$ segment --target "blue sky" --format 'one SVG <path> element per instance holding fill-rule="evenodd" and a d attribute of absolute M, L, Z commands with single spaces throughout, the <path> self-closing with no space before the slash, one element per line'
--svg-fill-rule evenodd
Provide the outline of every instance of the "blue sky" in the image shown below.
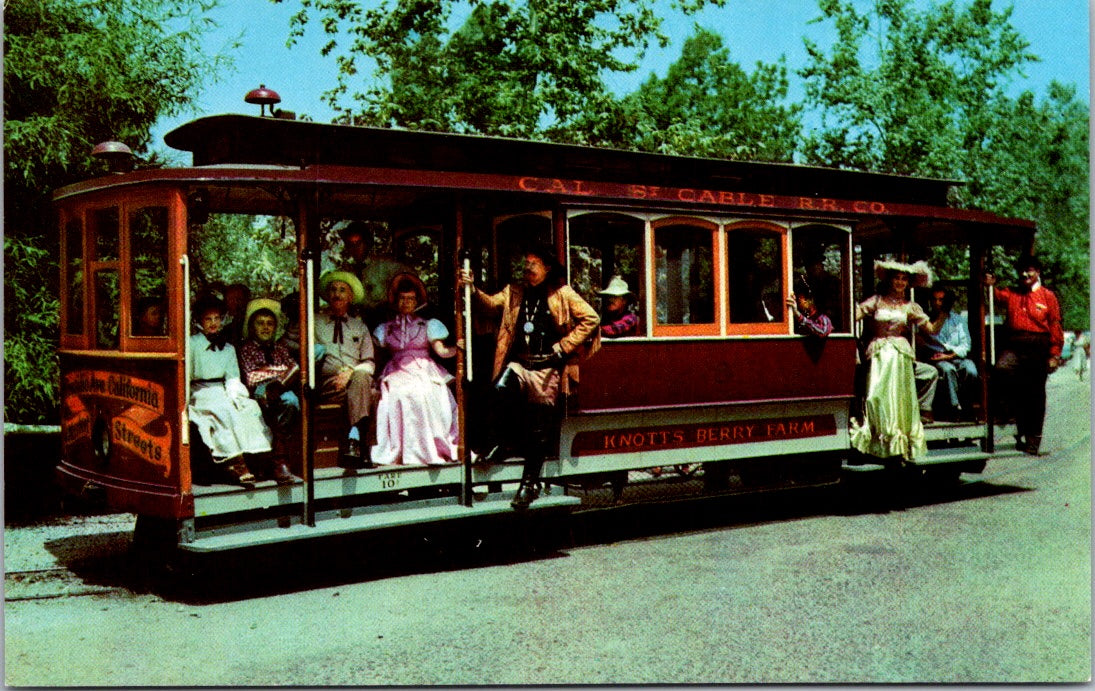
<path fill-rule="evenodd" d="M 224 113 L 258 114 L 258 108 L 242 102 L 246 92 L 263 84 L 277 91 L 282 98 L 281 108 L 310 115 L 315 121 L 328 121 L 333 114 L 321 101 L 321 94 L 336 83 L 335 61 L 318 54 L 324 38 L 313 24 L 305 38 L 292 48 L 285 47 L 290 17 L 300 6 L 292 0 L 276 4 L 268 0 L 228 0 L 210 16 L 220 27 L 205 39 L 209 52 L 225 52 L 226 43 L 239 35 L 242 45 L 230 53 L 236 60 L 236 69 L 222 75 L 218 82 L 210 82 L 196 99 L 196 111 L 160 121 L 153 133 L 162 150 L 162 134 L 196 116 Z M 663 76 L 667 66 L 679 56 L 681 45 L 696 23 L 722 34 L 734 60 L 750 71 L 756 61 L 773 62 L 783 55 L 792 71 L 805 64 L 804 35 L 823 45 L 826 39 L 821 26 L 806 23 L 818 15 L 815 0 L 728 0 L 724 8 L 711 8 L 691 17 L 667 15 L 665 29 L 674 42 L 667 48 L 650 50 L 637 73 L 614 79 L 609 85 L 623 94 L 633 89 L 653 71 Z M 1052 80 L 1076 85 L 1079 98 L 1089 100 L 1089 0 L 1014 0 L 1012 22 L 1043 61 L 1026 67 L 1026 78 L 1015 83 L 1015 90 L 1031 90 L 1041 96 Z M 997 0 L 996 7 L 1006 6 Z"/>

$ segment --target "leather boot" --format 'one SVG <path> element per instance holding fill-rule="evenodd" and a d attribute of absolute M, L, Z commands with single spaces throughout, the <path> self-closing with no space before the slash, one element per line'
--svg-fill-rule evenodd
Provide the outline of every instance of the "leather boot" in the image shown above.
<path fill-rule="evenodd" d="M 237 457 L 226 460 L 224 464 L 224 468 L 228 477 L 236 484 L 247 487 L 253 487 L 255 477 L 245 463 L 242 456 Z"/>
<path fill-rule="evenodd" d="M 273 478 L 278 485 L 289 485 L 295 483 L 298 479 L 291 472 L 285 462 L 276 458 L 271 460 L 271 470 Z"/>
<path fill-rule="evenodd" d="M 538 498 L 541 490 L 540 475 L 543 463 L 543 457 L 532 457 L 525 460 L 521 482 L 511 502 L 511 507 L 516 510 L 526 510 L 530 504 Z"/>
<path fill-rule="evenodd" d="M 1026 445 L 1022 450 L 1026 453 L 1033 456 L 1040 456 L 1044 455 L 1040 450 L 1040 446 L 1042 438 L 1039 436 L 1030 435 Z"/>

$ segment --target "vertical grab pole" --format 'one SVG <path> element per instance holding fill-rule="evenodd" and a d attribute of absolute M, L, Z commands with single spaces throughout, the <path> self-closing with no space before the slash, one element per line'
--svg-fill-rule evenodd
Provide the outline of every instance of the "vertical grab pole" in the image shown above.
<path fill-rule="evenodd" d="M 183 317 L 183 322 L 182 326 L 184 350 L 184 395 L 189 401 L 191 381 L 191 353 L 190 340 L 188 331 L 191 320 L 191 308 L 189 292 L 190 278 L 190 268 L 188 255 L 184 254 L 178 259 L 182 269 Z M 182 445 L 186 446 L 190 444 L 189 431 L 188 405 L 182 405 L 180 413 L 180 440 Z"/>
<path fill-rule="evenodd" d="M 315 298 L 314 293 L 314 259 L 309 256 L 304 262 L 305 284 L 302 298 L 305 303 L 304 318 L 300 322 L 305 350 L 301 360 L 302 364 L 306 362 L 307 389 L 304 393 L 310 404 L 314 402 L 316 381 L 314 315 Z M 303 461 L 304 465 L 305 485 L 303 516 L 304 525 L 315 527 L 314 484 L 314 425 L 308 423 L 303 437 L 306 447 Z M 308 404 L 306 410 L 314 414 L 315 406 Z"/>
<path fill-rule="evenodd" d="M 473 502 L 472 479 L 472 468 L 470 452 L 467 446 L 467 421 L 465 383 L 472 381 L 471 346 L 471 299 L 470 286 L 464 286 L 462 292 L 462 304 L 456 313 L 457 331 L 462 334 L 464 342 L 464 350 L 457 353 L 456 391 L 458 424 L 458 454 L 462 465 L 461 486 L 461 504 L 470 507 Z M 470 267 L 470 255 L 463 246 L 464 217 L 462 200 L 458 200 L 455 209 L 455 255 L 459 260 L 456 270 Z"/>

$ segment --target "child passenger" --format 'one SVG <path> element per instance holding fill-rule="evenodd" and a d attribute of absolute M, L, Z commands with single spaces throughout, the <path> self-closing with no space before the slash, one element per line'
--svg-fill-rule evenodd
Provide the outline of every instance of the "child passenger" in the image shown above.
<path fill-rule="evenodd" d="M 207 295 L 195 304 L 193 314 L 200 332 L 190 337 L 191 359 L 189 413 L 190 420 L 197 428 L 202 440 L 210 451 L 214 464 L 223 469 L 231 480 L 241 485 L 250 485 L 256 479 L 244 460 L 244 454 L 263 454 L 271 451 L 272 435 L 262 419 L 262 413 L 257 403 L 249 397 L 248 389 L 241 381 L 235 349 L 226 339 L 222 326 L 227 307 L 223 300 Z"/>

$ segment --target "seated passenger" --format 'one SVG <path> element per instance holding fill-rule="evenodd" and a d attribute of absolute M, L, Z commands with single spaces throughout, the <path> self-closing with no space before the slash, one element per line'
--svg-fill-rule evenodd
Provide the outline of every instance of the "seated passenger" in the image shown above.
<path fill-rule="evenodd" d="M 246 309 L 243 336 L 244 340 L 239 349 L 240 368 L 244 382 L 264 413 L 267 424 L 276 431 L 275 446 L 281 447 L 300 413 L 300 401 L 293 389 L 299 367 L 287 349 L 275 340 L 282 322 L 279 302 L 270 299 L 260 298 L 251 300 Z M 295 480 L 284 461 L 284 451 L 280 451 L 279 458 L 271 458 L 270 471 L 277 484 L 289 484 Z"/>
<path fill-rule="evenodd" d="M 811 336 L 818 338 L 825 338 L 833 331 L 833 325 L 831 319 L 819 310 L 815 303 L 813 294 L 808 285 L 800 281 L 795 285 L 795 290 L 786 301 L 787 307 L 791 310 L 795 324 L 795 334 Z"/>
<path fill-rule="evenodd" d="M 944 402 L 944 415 L 958 419 L 967 413 L 962 403 L 971 400 L 969 389 L 978 379 L 977 365 L 967 357 L 972 344 L 965 319 L 952 312 L 955 300 L 954 292 L 939 286 L 932 291 L 930 315 L 933 321 L 940 324 L 938 335 L 924 335 L 920 341 L 920 356 L 938 370 L 939 375 L 945 385 L 941 393 L 946 395 Z"/>
<path fill-rule="evenodd" d="M 134 319 L 133 336 L 162 336 L 166 335 L 165 326 L 165 309 L 163 299 L 155 297 L 143 297 L 137 303 Z"/>
<path fill-rule="evenodd" d="M 228 342 L 238 346 L 241 341 L 244 326 L 245 310 L 251 299 L 251 291 L 247 286 L 241 283 L 234 283 L 226 287 L 223 292 L 224 300 L 228 311 L 222 330 L 227 334 Z"/>
<path fill-rule="evenodd" d="M 601 322 L 601 336 L 607 338 L 632 337 L 640 335 L 639 328 L 640 323 L 639 317 L 630 310 L 630 306 L 635 298 L 624 279 L 620 276 L 613 276 L 606 288 L 598 293 L 604 299 L 604 312 Z"/>
<path fill-rule="evenodd" d="M 284 332 L 277 341 L 286 348 L 295 362 L 299 359 L 300 347 L 300 326 L 299 307 L 300 293 L 295 291 L 288 294 L 280 300 L 280 308 L 284 324 Z M 316 343 L 314 347 L 315 363 L 319 363 L 326 351 L 323 345 Z"/>
<path fill-rule="evenodd" d="M 236 483 L 248 485 L 255 480 L 244 459 L 244 454 L 263 454 L 271 451 L 272 434 L 263 421 L 261 410 L 241 381 L 235 349 L 228 343 L 221 327 L 227 308 L 222 300 L 209 296 L 196 302 L 193 311 L 200 332 L 190 337 L 191 358 L 189 416 L 211 454 L 214 464 L 225 471 L 228 477 Z"/>
<path fill-rule="evenodd" d="M 435 319 L 423 319 L 414 313 L 426 305 L 426 289 L 420 279 L 408 272 L 394 276 L 389 298 L 398 315 L 376 328 L 375 337 L 378 344 L 389 351 L 390 357 L 380 377 L 380 397 L 376 414 L 376 445 L 372 447 L 371 460 L 377 464 L 419 464 L 436 465 L 457 462 L 458 425 L 456 401 L 448 385 L 454 378 L 430 357 L 430 351 L 442 358 L 452 358 L 458 353 L 457 347 L 448 347 L 442 341 L 450 335 L 444 324 Z"/>
<path fill-rule="evenodd" d="M 321 397 L 327 401 L 336 401 L 343 404 L 347 412 L 348 428 L 344 453 L 340 463 L 345 467 L 357 467 L 368 464 L 363 457 L 363 450 L 367 448 L 369 420 L 374 398 L 373 375 L 375 371 L 374 344 L 369 328 L 361 318 L 350 314 L 351 307 L 363 300 L 364 292 L 358 277 L 346 271 L 329 271 L 320 278 L 321 292 L 327 303 L 327 308 L 315 315 L 315 341 L 325 347 L 326 352 L 319 369 Z"/>

